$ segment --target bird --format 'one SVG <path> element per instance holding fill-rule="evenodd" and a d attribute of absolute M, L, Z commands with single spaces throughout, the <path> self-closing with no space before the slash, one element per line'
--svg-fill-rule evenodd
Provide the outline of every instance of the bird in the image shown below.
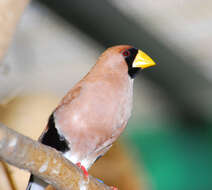
<path fill-rule="evenodd" d="M 51 147 L 62 153 L 64 157 L 75 164 L 82 169 L 85 176 L 89 176 L 87 170 L 91 167 L 93 163 L 106 153 L 110 148 L 115 140 L 119 137 L 125 128 L 131 115 L 133 99 L 133 83 L 136 76 L 143 69 L 156 65 L 156 63 L 144 52 L 130 45 L 119 45 L 108 48 L 104 51 L 97 60 L 96 63 L 86 75 L 77 83 L 73 87 L 64 97 L 53 111 L 48 120 L 47 125 L 39 138 L 39 142 L 43 144 Z M 31 175 L 28 183 L 27 190 L 44 190 L 48 184 L 35 176 Z"/>

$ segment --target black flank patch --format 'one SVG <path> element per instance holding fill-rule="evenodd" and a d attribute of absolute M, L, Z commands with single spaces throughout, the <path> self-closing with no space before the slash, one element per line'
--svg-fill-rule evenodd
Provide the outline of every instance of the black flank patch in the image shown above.
<path fill-rule="evenodd" d="M 71 149 L 68 146 L 69 143 L 68 142 L 65 138 L 65 137 L 60 135 L 55 127 L 54 116 L 52 113 L 51 116 L 49 118 L 48 125 L 48 129 L 46 133 L 42 136 L 41 143 L 49 146 L 54 148 L 59 151 L 63 153 L 64 153 Z"/>

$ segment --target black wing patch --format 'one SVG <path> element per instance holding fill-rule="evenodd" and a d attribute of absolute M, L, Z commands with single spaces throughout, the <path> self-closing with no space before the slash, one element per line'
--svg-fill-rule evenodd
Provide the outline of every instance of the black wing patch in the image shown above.
<path fill-rule="evenodd" d="M 58 131 L 55 126 L 54 117 L 54 116 L 52 113 L 50 117 L 49 116 L 48 126 L 48 130 L 43 135 L 41 139 L 41 143 L 49 146 L 54 148 L 59 151 L 63 153 L 69 151 L 67 150 L 71 150 L 70 149 L 68 145 L 69 144 L 67 140 L 66 140 L 64 136 L 61 136 L 58 132 Z"/>

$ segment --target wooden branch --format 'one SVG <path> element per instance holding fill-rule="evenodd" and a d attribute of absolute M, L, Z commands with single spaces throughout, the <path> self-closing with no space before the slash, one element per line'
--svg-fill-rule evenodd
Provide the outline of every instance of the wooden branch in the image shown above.
<path fill-rule="evenodd" d="M 19 168 L 27 170 L 33 174 L 39 177 L 59 190 L 108 190 L 112 189 L 104 184 L 98 182 L 94 177 L 90 176 L 86 179 L 83 174 L 81 170 L 72 163 L 67 160 L 58 152 L 54 149 L 44 145 L 27 137 L 16 132 L 0 124 L 0 158 L 5 161 Z"/>
<path fill-rule="evenodd" d="M 0 43 L 0 60 L 1 60 L 7 49 L 11 40 L 13 34 L 18 21 L 26 5 L 28 4 L 29 0 L 2 0 L 4 1 L 0 1 Z"/>

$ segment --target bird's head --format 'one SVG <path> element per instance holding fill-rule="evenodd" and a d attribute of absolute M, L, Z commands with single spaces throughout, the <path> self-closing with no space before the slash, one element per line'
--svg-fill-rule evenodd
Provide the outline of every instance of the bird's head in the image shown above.
<path fill-rule="evenodd" d="M 100 63 L 105 63 L 111 67 L 111 68 L 119 70 L 126 70 L 131 78 L 134 79 L 136 75 L 139 71 L 152 66 L 156 65 L 156 64 L 147 54 L 140 50 L 131 46 L 127 45 L 120 45 L 118 46 L 114 46 L 106 50 L 99 59 Z"/>

